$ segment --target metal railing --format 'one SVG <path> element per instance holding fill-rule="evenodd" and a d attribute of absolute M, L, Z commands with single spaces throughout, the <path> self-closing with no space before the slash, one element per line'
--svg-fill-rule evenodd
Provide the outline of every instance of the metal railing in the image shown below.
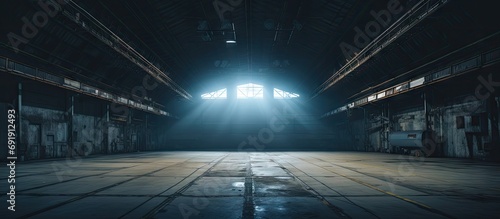
<path fill-rule="evenodd" d="M 101 99 L 120 104 L 147 112 L 165 116 L 174 117 L 172 114 L 156 107 L 157 103 L 151 101 L 150 105 L 137 102 L 125 97 L 111 93 L 71 79 L 58 76 L 28 65 L 23 64 L 4 57 L 0 57 L 0 69 L 4 69 L 6 72 L 25 77 L 37 80 L 41 82 L 46 83 L 91 96 Z"/>
<path fill-rule="evenodd" d="M 388 88 L 372 93 L 343 106 L 337 108 L 322 115 L 322 118 L 328 117 L 345 111 L 350 108 L 354 108 L 395 96 L 416 89 L 444 80 L 457 76 L 496 62 L 500 62 L 500 47 L 482 54 L 466 58 L 454 64 L 452 64 L 445 68 L 441 68 L 438 70 L 431 71 L 424 75 L 398 84 Z"/>

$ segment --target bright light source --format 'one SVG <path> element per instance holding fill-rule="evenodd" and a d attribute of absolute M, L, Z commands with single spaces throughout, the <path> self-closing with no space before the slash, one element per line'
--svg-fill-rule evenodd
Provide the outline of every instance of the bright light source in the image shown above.
<path fill-rule="evenodd" d="M 261 85 L 250 83 L 249 84 L 245 84 L 237 86 L 237 98 L 240 99 L 263 99 L 264 96 L 263 91 L 263 86 Z"/>
<path fill-rule="evenodd" d="M 368 97 L 368 102 L 372 101 L 377 99 L 377 95 L 375 94 Z"/>
<path fill-rule="evenodd" d="M 379 99 L 385 97 L 386 93 L 385 95 L 385 92 L 380 92 L 382 93 L 377 94 L 377 99 Z"/>
<path fill-rule="evenodd" d="M 229 44 L 236 44 L 236 41 L 234 40 L 227 40 L 226 43 Z"/>
<path fill-rule="evenodd" d="M 274 89 L 274 98 L 277 99 L 288 99 L 297 98 L 301 96 L 298 94 L 285 91 L 275 88 Z"/>
<path fill-rule="evenodd" d="M 201 97 L 203 99 L 227 99 L 227 89 L 225 88 L 220 90 L 208 93 L 202 94 Z"/>

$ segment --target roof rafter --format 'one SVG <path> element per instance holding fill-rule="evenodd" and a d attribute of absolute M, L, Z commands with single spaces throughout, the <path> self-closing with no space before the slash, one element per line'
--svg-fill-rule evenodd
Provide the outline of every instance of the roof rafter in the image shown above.
<path fill-rule="evenodd" d="M 158 81 L 168 86 L 172 90 L 184 98 L 189 100 L 193 97 L 189 93 L 172 80 L 168 75 L 163 72 L 138 52 L 105 26 L 88 12 L 74 2 L 70 0 L 67 5 L 71 7 L 71 11 L 66 8 L 64 9 L 63 14 L 71 20 L 81 26 L 85 30 L 87 31 L 105 44 L 109 46 L 126 58 L 141 68 Z"/>

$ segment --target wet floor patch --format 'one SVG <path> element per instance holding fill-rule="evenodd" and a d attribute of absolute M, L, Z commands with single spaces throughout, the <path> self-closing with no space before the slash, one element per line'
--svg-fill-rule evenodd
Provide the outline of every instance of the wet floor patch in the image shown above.
<path fill-rule="evenodd" d="M 294 219 L 313 218 L 317 219 L 318 218 L 322 219 L 323 218 L 327 219 L 338 218 L 327 206 L 322 204 L 317 198 L 311 197 L 257 197 L 254 199 L 255 203 L 255 218 L 267 218 L 271 219 L 278 218 L 289 218 Z"/>
<path fill-rule="evenodd" d="M 244 177 L 246 174 L 246 170 L 244 169 L 238 169 L 236 170 L 213 170 L 207 173 L 206 175 L 212 177 Z"/>
<path fill-rule="evenodd" d="M 255 176 L 289 176 L 289 174 L 285 172 L 282 168 L 278 167 L 264 167 L 260 168 L 254 167 L 252 169 L 252 174 Z"/>
<path fill-rule="evenodd" d="M 299 182 L 295 178 L 291 177 L 270 177 L 265 176 L 261 177 L 255 177 L 254 180 L 255 192 L 255 196 L 267 197 L 272 196 L 311 196 L 311 193 L 305 190 Z"/>
<path fill-rule="evenodd" d="M 180 197 L 175 199 L 172 203 L 161 210 L 155 215 L 155 218 L 185 218 L 194 219 L 198 218 L 209 219 L 216 219 L 225 218 L 229 219 L 236 218 L 241 218 L 241 207 L 243 204 L 243 198 L 223 197 L 206 198 L 202 197 Z"/>
<path fill-rule="evenodd" d="M 187 190 L 182 194 L 189 196 L 243 196 L 244 192 L 244 185 L 245 177 L 202 177 L 197 181 Z"/>
<path fill-rule="evenodd" d="M 206 176 L 215 177 L 244 177 L 246 174 L 246 163 L 237 162 L 225 163 L 223 162 L 216 166 L 206 174 Z"/>

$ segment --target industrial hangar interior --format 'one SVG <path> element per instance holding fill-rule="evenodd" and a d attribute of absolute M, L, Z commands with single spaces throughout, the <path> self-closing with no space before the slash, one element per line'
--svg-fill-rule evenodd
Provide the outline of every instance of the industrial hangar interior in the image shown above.
<path fill-rule="evenodd" d="M 0 81 L 1 178 L 2 218 L 401 218 L 496 218 L 500 214 L 499 109 L 500 14 L 490 1 L 444 0 L 158 0 L 137 1 L 27 0 L 1 2 Z"/>

